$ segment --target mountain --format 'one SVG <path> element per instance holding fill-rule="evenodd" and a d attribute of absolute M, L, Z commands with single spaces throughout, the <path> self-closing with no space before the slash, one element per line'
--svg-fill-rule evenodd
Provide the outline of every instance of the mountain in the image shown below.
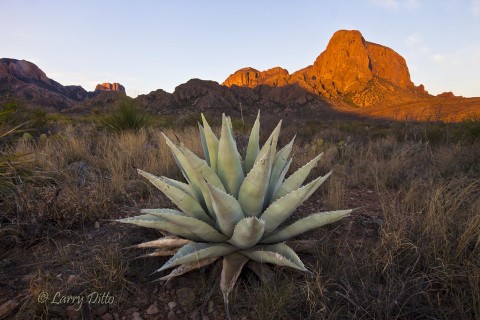
<path fill-rule="evenodd" d="M 458 121 L 465 117 L 480 114 L 480 98 L 469 98 L 457 97 L 451 92 L 443 93 L 435 97 L 427 93 L 423 85 L 415 86 L 411 80 L 407 64 L 404 58 L 393 50 L 382 45 L 366 41 L 358 30 L 338 30 L 331 38 L 325 50 L 316 59 L 313 64 L 290 74 L 285 68 L 277 67 L 263 71 L 249 67 L 238 70 L 229 76 L 222 84 L 233 89 L 238 87 L 255 89 L 259 86 L 282 87 L 296 85 L 317 96 L 329 102 L 335 109 L 364 116 L 393 118 L 400 119 L 413 118 L 426 120 L 439 119 L 450 121 Z"/>
<path fill-rule="evenodd" d="M 28 61 L 4 58 L 0 59 L 0 99 L 14 98 L 23 102 L 28 105 L 40 106 L 52 111 L 61 111 L 82 103 L 88 100 L 96 97 L 103 91 L 117 91 L 121 93 L 125 93 L 124 87 L 118 84 L 111 84 L 105 83 L 96 87 L 98 88 L 93 92 L 88 92 L 80 86 L 64 86 L 57 82 L 47 77 L 45 73 L 34 64 Z M 107 90 L 107 88 L 117 88 L 117 90 Z"/>
<path fill-rule="evenodd" d="M 340 30 L 335 33 L 329 42 L 326 50 L 319 55 L 313 64 L 291 74 L 285 69 L 278 67 L 263 71 L 259 71 L 253 68 L 244 68 L 237 71 L 228 77 L 223 84 L 229 87 L 238 86 L 253 88 L 259 85 L 281 86 L 296 84 L 310 92 L 328 99 L 345 98 L 357 106 L 366 107 L 372 106 L 380 102 L 385 94 L 398 92 L 417 94 L 427 94 L 412 83 L 407 65 L 403 57 L 390 48 L 366 41 L 359 31 Z"/>
<path fill-rule="evenodd" d="M 480 98 L 462 98 L 448 92 L 435 96 L 430 95 L 421 84 L 417 86 L 412 83 L 406 60 L 399 54 L 386 46 L 366 41 L 360 32 L 355 30 L 341 30 L 334 33 L 325 50 L 315 60 L 313 64 L 292 73 L 281 67 L 277 67 L 262 71 L 249 67 L 238 70 L 232 74 L 221 84 L 214 81 L 193 79 L 176 87 L 172 94 L 160 89 L 134 98 L 139 105 L 155 114 L 185 116 L 198 112 L 217 113 L 225 112 L 238 116 L 255 115 L 259 108 L 274 117 L 339 118 L 363 116 L 404 120 L 409 119 L 458 121 L 466 117 L 480 114 Z M 49 78 L 34 64 L 28 61 L 0 58 L 0 103 L 11 97 L 32 106 L 40 106 L 48 110 L 77 113 L 114 105 L 119 98 L 125 95 L 125 88 L 117 83 L 98 84 L 94 92 L 88 92 L 79 86 L 64 86 Z"/>

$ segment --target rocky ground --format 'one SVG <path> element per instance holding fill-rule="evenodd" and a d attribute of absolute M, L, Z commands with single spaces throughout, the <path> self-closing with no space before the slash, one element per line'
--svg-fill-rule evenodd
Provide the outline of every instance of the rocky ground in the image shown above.
<path fill-rule="evenodd" d="M 165 262 L 166 258 L 136 258 L 143 253 L 138 249 L 124 249 L 129 246 L 160 236 L 154 230 L 104 221 L 100 221 L 91 226 L 85 226 L 80 230 L 57 230 L 52 226 L 25 225 L 3 238 L 8 247 L 3 249 L 0 258 L 0 319 L 24 319 L 28 318 L 47 319 L 190 319 L 225 319 L 224 305 L 215 276 L 216 267 L 206 267 L 167 282 L 154 281 L 159 274 L 151 274 Z M 305 235 L 305 239 L 321 239 L 333 243 L 351 243 L 354 247 L 367 246 L 377 237 L 378 229 L 382 222 L 376 191 L 363 189 L 347 191 L 346 206 L 359 208 L 352 216 L 330 227 L 320 229 Z M 238 302 L 232 305 L 233 319 L 255 319 L 256 315 L 242 296 L 247 293 L 245 288 L 252 281 L 259 282 L 245 270 L 232 300 Z M 318 193 L 296 211 L 294 218 L 325 209 L 321 197 Z M 306 275 L 279 268 L 276 272 L 300 279 Z M 306 265 L 314 266 L 315 262 L 311 255 L 301 254 Z M 125 215 L 135 215 L 134 211 L 126 210 Z M 76 299 L 84 299 L 80 305 Z"/>

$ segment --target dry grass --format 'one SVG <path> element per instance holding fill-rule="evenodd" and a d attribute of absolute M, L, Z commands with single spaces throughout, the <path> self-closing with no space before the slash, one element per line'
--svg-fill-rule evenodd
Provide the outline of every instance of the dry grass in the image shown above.
<path fill-rule="evenodd" d="M 279 270 L 275 285 L 263 285 L 249 282 L 249 288 L 241 285 L 234 296 L 239 306 L 233 311 L 240 315 L 244 312 L 255 318 L 310 319 L 480 319 L 480 165 L 480 143 L 471 128 L 453 127 L 445 131 L 443 127 L 407 124 L 373 126 L 369 124 L 321 124 L 313 128 L 303 128 L 296 141 L 291 172 L 323 151 L 323 157 L 313 175 L 324 174 L 333 169 L 334 173 L 322 191 L 321 206 L 330 209 L 352 207 L 351 193 L 361 193 L 366 189 L 376 190 L 377 203 L 365 203 L 367 208 L 352 217 L 323 232 L 327 241 L 320 246 L 314 260 L 306 257 L 313 275 L 282 274 Z M 33 221 L 39 226 L 54 225 L 61 230 L 84 224 L 90 225 L 99 219 L 123 217 L 144 207 L 170 205 L 164 197 L 136 174 L 137 168 L 159 175 L 183 179 L 158 129 L 150 128 L 135 132 L 111 133 L 92 126 L 85 127 L 65 126 L 59 134 L 50 136 L 47 141 L 19 141 L 5 150 L 11 153 L 28 153 L 23 169 L 37 179 L 18 178 L 14 206 L 6 202 L 0 204 L 9 220 L 27 224 Z M 99 270 L 87 265 L 82 267 L 82 277 L 89 287 L 105 286 L 104 280 L 127 286 L 124 274 L 128 268 L 124 258 L 114 247 L 94 247 L 92 255 Z M 178 138 L 196 153 L 202 155 L 196 127 L 187 127 L 174 131 L 166 130 L 165 134 L 174 140 Z M 48 275 L 41 273 L 32 282 L 32 291 L 49 286 Z M 287 127 L 281 141 L 282 145 L 293 137 L 293 128 Z M 245 135 L 239 131 L 240 146 L 245 147 Z M 377 210 L 380 222 L 373 223 L 373 209 Z M 17 237 L 25 237 L 24 232 L 20 230 Z"/>

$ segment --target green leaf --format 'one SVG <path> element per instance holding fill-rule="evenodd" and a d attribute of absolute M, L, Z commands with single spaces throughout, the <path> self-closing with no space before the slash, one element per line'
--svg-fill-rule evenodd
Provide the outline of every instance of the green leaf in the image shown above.
<path fill-rule="evenodd" d="M 272 245 L 262 245 L 256 246 L 250 249 L 237 252 L 246 256 L 252 260 L 262 263 L 268 263 L 275 264 L 281 266 L 285 266 L 294 268 L 303 271 L 307 271 L 300 259 L 293 250 L 284 244 L 276 244 Z"/>
<path fill-rule="evenodd" d="M 161 209 L 142 209 L 141 212 L 146 214 L 150 214 L 161 218 L 184 228 L 190 231 L 196 235 L 204 241 L 213 242 L 220 242 L 224 241 L 228 238 L 219 232 L 214 228 L 210 225 L 198 219 L 190 217 L 185 215 L 181 212 L 169 210 Z"/>
<path fill-rule="evenodd" d="M 293 211 L 305 201 L 307 200 L 307 196 L 312 194 L 311 190 L 318 188 L 317 183 L 322 180 L 322 176 L 317 178 L 306 185 L 291 192 L 285 196 L 277 200 L 270 205 L 264 212 L 261 217 L 265 222 L 265 236 L 272 232 L 284 221 L 290 216 Z"/>
<path fill-rule="evenodd" d="M 294 237 L 305 232 L 339 220 L 349 215 L 353 211 L 350 209 L 348 210 L 342 210 L 316 213 L 304 218 L 299 220 L 292 224 L 276 232 L 262 240 L 261 239 L 261 243 L 276 243 L 284 241 Z"/>
<path fill-rule="evenodd" d="M 170 149 L 173 155 L 182 171 L 182 172 L 192 188 L 198 200 L 203 200 L 202 195 L 198 181 L 197 177 L 190 164 L 183 153 L 179 147 L 175 144 L 163 133 L 162 133 L 167 145 Z"/>
<path fill-rule="evenodd" d="M 233 138 L 232 133 L 228 124 L 228 120 L 223 113 L 222 118 L 222 131 L 218 147 L 218 157 L 217 172 L 227 192 L 233 196 L 238 198 L 238 193 L 244 177 L 240 156 L 237 149 L 235 140 Z"/>
<path fill-rule="evenodd" d="M 259 151 L 260 150 L 259 143 L 260 121 L 260 110 L 259 110 L 255 121 L 251 131 L 248 143 L 244 160 L 243 164 L 244 174 L 248 174 L 253 167 Z"/>
<path fill-rule="evenodd" d="M 133 224 L 139 226 L 157 229 L 159 230 L 168 232 L 182 237 L 188 239 L 195 241 L 199 241 L 202 239 L 187 229 L 174 224 L 164 220 L 158 217 L 146 214 L 148 215 L 143 215 L 121 219 L 115 220 L 117 222 Z"/>
<path fill-rule="evenodd" d="M 285 180 L 280 187 L 273 196 L 272 201 L 274 201 L 284 196 L 294 190 L 298 189 L 303 183 L 310 173 L 310 172 L 317 164 L 323 153 L 321 153 L 316 157 L 299 169 Z"/>
<path fill-rule="evenodd" d="M 210 192 L 206 183 L 205 180 L 218 188 L 224 190 L 224 187 L 222 183 L 214 170 L 208 166 L 206 162 L 202 159 L 197 156 L 191 151 L 185 147 L 181 147 L 181 150 L 190 164 L 196 176 L 202 195 L 202 199 L 206 206 L 206 208 L 210 214 L 210 217 L 215 217 L 215 216 L 211 200 Z"/>
<path fill-rule="evenodd" d="M 234 228 L 237 222 L 241 220 L 244 216 L 239 202 L 232 196 L 223 191 L 208 183 L 207 183 L 211 196 L 212 203 L 217 223 L 222 233 L 229 237 L 233 234 Z"/>
<path fill-rule="evenodd" d="M 188 193 L 181 189 L 175 186 L 175 184 L 169 184 L 169 179 L 164 177 L 157 177 L 153 175 L 138 169 L 138 173 L 146 178 L 161 191 L 182 211 L 187 215 L 191 217 L 199 219 L 214 226 L 214 221 L 210 218 L 202 207 L 198 200 Z"/>
<path fill-rule="evenodd" d="M 272 157 L 270 152 L 267 152 L 253 167 L 248 174 L 241 185 L 238 197 L 239 202 L 246 217 L 247 216 L 259 216 L 263 209 L 264 202 L 269 183 L 271 168 Z"/>
<path fill-rule="evenodd" d="M 272 153 L 272 159 L 276 153 L 276 149 L 280 132 L 281 128 L 282 120 L 280 120 L 275 129 L 274 129 L 269 137 L 263 146 L 260 150 L 255 161 L 256 162 L 257 162 L 268 152 Z"/>
<path fill-rule="evenodd" d="M 246 249 L 250 248 L 256 244 L 261 238 L 263 236 L 265 223 L 264 221 L 255 217 L 248 217 L 241 220 L 236 224 L 232 237 L 227 242 L 241 249 Z"/>
<path fill-rule="evenodd" d="M 202 112 L 201 116 L 205 135 L 205 139 L 208 150 L 209 158 L 210 161 L 209 164 L 212 169 L 216 171 L 217 170 L 218 156 L 218 147 L 219 143 L 218 139 L 213 132 L 205 117 Z"/>
<path fill-rule="evenodd" d="M 208 149 L 208 146 L 206 141 L 205 132 L 203 128 L 199 122 L 198 124 L 200 135 L 201 140 L 202 148 L 205 158 L 206 163 L 210 166 L 211 165 L 210 161 L 210 157 Z"/>
<path fill-rule="evenodd" d="M 288 159 L 291 152 L 295 138 L 295 136 L 291 141 L 280 150 L 275 156 L 273 160 L 272 170 L 270 178 L 268 190 L 266 198 L 266 203 L 269 203 L 274 193 L 278 188 L 281 184 L 284 177 L 282 174 L 286 166 L 292 161 Z"/>
<path fill-rule="evenodd" d="M 178 252 L 157 271 L 162 271 L 169 268 L 182 264 L 196 262 L 205 259 L 224 256 L 238 249 L 228 244 L 222 243 L 189 243 L 181 248 Z"/>

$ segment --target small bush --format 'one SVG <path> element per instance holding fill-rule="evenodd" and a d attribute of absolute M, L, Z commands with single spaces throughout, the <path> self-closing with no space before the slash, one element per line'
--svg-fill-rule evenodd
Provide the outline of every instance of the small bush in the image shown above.
<path fill-rule="evenodd" d="M 108 129 L 115 131 L 134 131 L 136 132 L 145 127 L 149 125 L 151 121 L 150 116 L 147 112 L 142 109 L 131 100 L 124 99 L 121 103 L 118 109 L 101 120 L 101 124 Z"/>

